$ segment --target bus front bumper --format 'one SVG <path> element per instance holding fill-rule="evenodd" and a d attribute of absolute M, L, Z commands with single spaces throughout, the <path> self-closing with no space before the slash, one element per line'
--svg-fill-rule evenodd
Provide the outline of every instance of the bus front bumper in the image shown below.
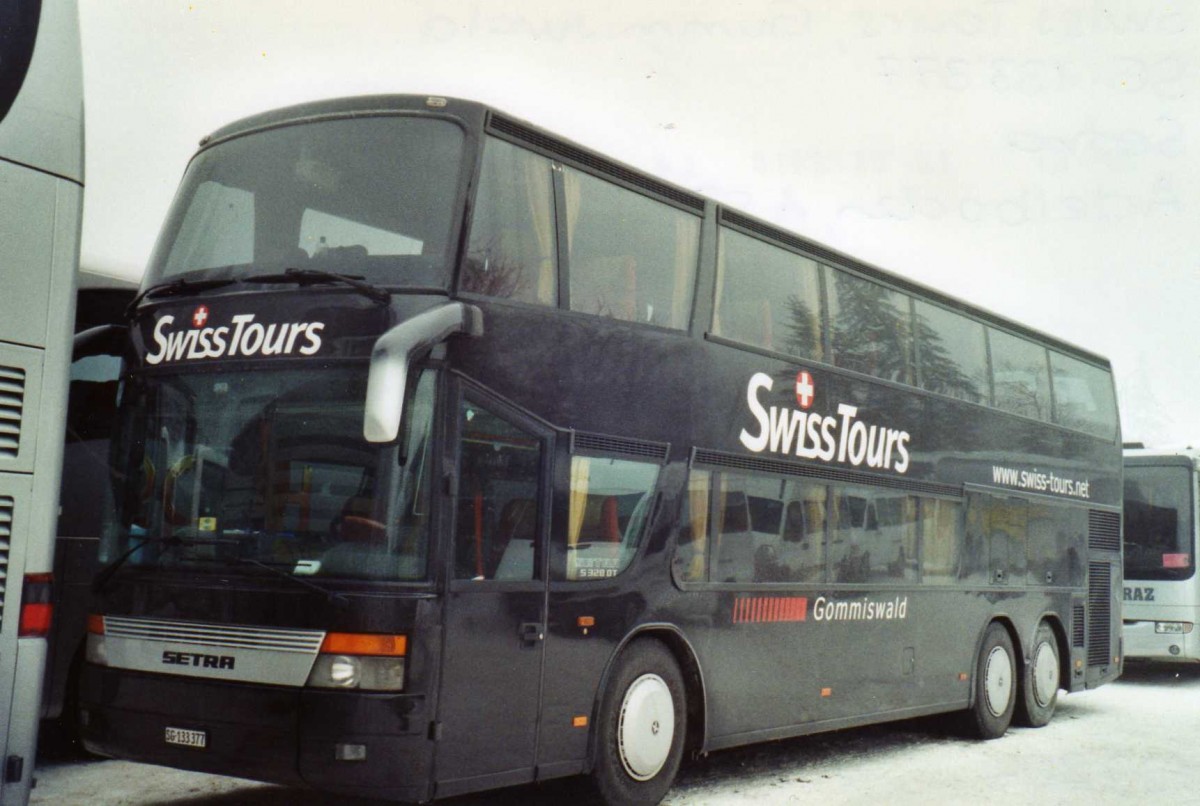
<path fill-rule="evenodd" d="M 147 763 L 358 796 L 414 801 L 427 800 L 431 792 L 432 743 L 426 738 L 428 720 L 423 696 L 328 691 L 215 681 L 144 673 L 85 664 L 80 686 L 80 736 L 90 752 Z M 168 728 L 204 735 L 204 748 L 167 743 Z"/>
<path fill-rule="evenodd" d="M 1124 621 L 1122 634 L 1124 651 L 1126 659 L 1161 661 L 1188 662 L 1200 662 L 1200 635 L 1193 626 L 1191 632 L 1157 632 L 1156 627 L 1159 621 Z"/>

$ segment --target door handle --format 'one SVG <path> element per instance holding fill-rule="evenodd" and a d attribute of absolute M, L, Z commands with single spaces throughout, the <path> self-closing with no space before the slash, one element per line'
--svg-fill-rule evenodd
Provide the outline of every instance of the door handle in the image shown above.
<path fill-rule="evenodd" d="M 523 646 L 533 646 L 544 639 L 544 631 L 541 623 L 521 623 L 519 631 L 521 642 Z"/>

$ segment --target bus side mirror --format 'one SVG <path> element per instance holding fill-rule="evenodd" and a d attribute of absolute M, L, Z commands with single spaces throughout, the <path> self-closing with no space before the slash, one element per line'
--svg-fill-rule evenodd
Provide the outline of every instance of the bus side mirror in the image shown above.
<path fill-rule="evenodd" d="M 129 328 L 124 325 L 107 324 L 98 326 L 79 332 L 74 336 L 72 361 L 76 361 L 81 358 L 96 355 L 121 355 L 126 345 L 129 335 Z"/>
<path fill-rule="evenodd" d="M 460 302 L 451 302 L 427 310 L 395 326 L 378 338 L 372 350 L 366 394 L 363 431 L 364 437 L 370 443 L 390 443 L 398 437 L 403 415 L 406 385 L 410 365 L 416 356 L 456 333 L 478 336 L 483 334 L 482 312 L 479 308 Z"/>

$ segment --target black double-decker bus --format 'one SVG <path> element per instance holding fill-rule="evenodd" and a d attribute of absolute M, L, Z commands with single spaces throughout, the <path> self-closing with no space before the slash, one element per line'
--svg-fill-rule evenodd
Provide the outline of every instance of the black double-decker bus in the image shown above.
<path fill-rule="evenodd" d="M 427 96 L 340 99 L 269 112 L 228 126 L 203 141 L 185 176 L 133 310 L 114 441 L 112 498 L 80 692 L 81 733 L 90 750 L 124 758 L 361 795 L 416 800 L 586 773 L 609 803 L 658 802 L 685 757 L 741 744 L 953 710 L 982 738 L 1050 720 L 1060 690 L 1079 691 L 1113 680 L 1119 672 L 1121 445 L 1111 374 L 1107 360 L 835 252 L 474 103 Z"/>

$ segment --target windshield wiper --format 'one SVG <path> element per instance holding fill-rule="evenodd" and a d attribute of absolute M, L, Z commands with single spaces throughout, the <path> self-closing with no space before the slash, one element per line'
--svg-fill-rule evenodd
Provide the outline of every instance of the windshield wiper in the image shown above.
<path fill-rule="evenodd" d="M 198 292 L 230 285 L 240 281 L 233 278 L 215 278 L 196 280 L 188 280 L 184 278 L 179 278 L 174 280 L 150 286 L 142 290 L 134 297 L 126 308 L 124 315 L 126 319 L 131 319 L 141 301 L 151 296 L 173 296 Z"/>
<path fill-rule="evenodd" d="M 350 602 L 344 595 L 334 592 L 307 580 L 293 575 L 262 561 L 248 557 L 235 557 L 234 562 L 250 565 L 266 570 L 275 575 L 291 582 L 321 593 L 329 603 L 339 607 L 346 607 Z"/>
<path fill-rule="evenodd" d="M 268 283 L 295 283 L 302 286 L 325 283 L 347 285 L 373 301 L 382 304 L 390 302 L 391 296 L 389 292 L 382 288 L 365 281 L 361 276 L 344 275 L 316 269 L 287 268 L 280 274 L 268 274 L 243 277 L 243 282 Z"/>
<path fill-rule="evenodd" d="M 174 537 L 147 537 L 136 543 L 122 554 L 99 571 L 93 579 L 92 592 L 98 594 L 121 566 L 137 551 L 147 545 L 157 543 L 170 548 L 185 545 L 213 545 L 231 543 L 236 544 L 240 542 L 233 538 L 211 538 L 196 540 Z"/>

